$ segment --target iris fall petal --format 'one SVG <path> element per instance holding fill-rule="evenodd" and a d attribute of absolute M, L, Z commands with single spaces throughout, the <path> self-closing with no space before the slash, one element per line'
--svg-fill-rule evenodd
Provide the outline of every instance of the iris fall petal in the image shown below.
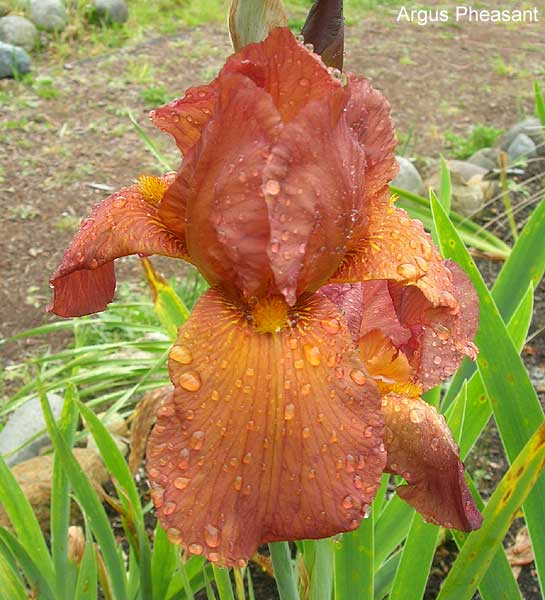
<path fill-rule="evenodd" d="M 424 516 L 427 521 L 450 528 L 467 531 L 479 528 L 482 522 L 482 517 L 466 484 L 463 465 L 459 458 L 459 450 L 447 426 L 443 416 L 438 414 L 434 407 L 419 399 L 401 397 L 394 394 L 388 394 L 382 400 L 382 410 L 385 423 L 384 442 L 388 457 L 386 471 L 402 476 L 408 483 L 397 488 L 397 494 Z"/>
<path fill-rule="evenodd" d="M 229 303 L 218 289 L 212 289 L 201 298 L 170 354 L 169 369 L 176 388 L 173 400 L 163 404 L 148 444 L 148 471 L 159 519 L 173 541 L 181 543 L 190 551 L 231 566 L 249 558 L 261 542 L 291 539 L 319 538 L 356 528 L 376 491 L 385 462 L 379 392 L 366 374 L 354 350 L 352 340 L 334 305 L 316 294 L 289 311 L 287 326 L 276 333 L 260 333 L 242 311 Z"/>

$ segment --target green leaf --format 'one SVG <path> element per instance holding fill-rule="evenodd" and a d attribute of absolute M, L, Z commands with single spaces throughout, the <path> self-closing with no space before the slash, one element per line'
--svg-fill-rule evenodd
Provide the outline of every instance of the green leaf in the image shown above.
<path fill-rule="evenodd" d="M 533 212 L 512 250 L 508 260 L 504 264 L 492 288 L 492 296 L 504 321 L 508 321 L 521 301 L 532 281 L 535 290 L 545 273 L 545 245 L 542 241 L 545 237 L 545 201 L 543 199 Z M 445 398 L 447 406 L 459 391 L 462 381 L 469 378 L 475 370 L 475 366 L 470 362 L 466 360 L 453 379 Z"/>
<path fill-rule="evenodd" d="M 154 268 L 150 260 L 146 258 L 141 259 L 146 274 L 147 280 L 153 294 L 154 307 L 157 314 L 166 331 L 172 340 L 176 339 L 179 327 L 186 321 L 189 316 L 189 311 L 179 296 L 169 284 Z"/>
<path fill-rule="evenodd" d="M 58 431 L 46 397 L 42 392 L 41 397 L 42 409 L 50 437 L 79 503 L 86 514 L 102 553 L 107 570 L 108 578 L 113 590 L 116 600 L 128 600 L 124 565 L 119 555 L 116 541 L 104 508 L 93 487 L 70 450 L 63 437 Z"/>
<path fill-rule="evenodd" d="M 0 588 L 4 597 L 10 600 L 27 600 L 27 595 L 24 587 L 17 573 L 1 551 L 0 552 Z"/>
<path fill-rule="evenodd" d="M 386 559 L 405 538 L 410 527 L 414 513 L 414 509 L 395 494 L 391 499 L 381 513 L 376 522 L 374 537 L 377 542 L 375 545 L 375 572 L 381 566 Z"/>
<path fill-rule="evenodd" d="M 154 600 L 163 600 L 166 596 L 170 581 L 176 567 L 176 548 L 168 539 L 166 533 L 158 523 L 156 526 L 152 557 L 151 570 L 153 597 Z"/>
<path fill-rule="evenodd" d="M 234 596 L 230 578 L 229 573 L 229 569 L 220 567 L 213 565 L 213 571 L 216 584 L 220 600 L 234 600 Z"/>
<path fill-rule="evenodd" d="M 478 368 L 489 399 L 508 459 L 513 461 L 544 418 L 543 411 L 520 356 L 514 345 L 495 303 L 471 257 L 463 245 L 458 234 L 439 203 L 434 201 L 432 206 L 443 253 L 457 262 L 471 278 L 479 295 L 481 308 L 479 330 L 475 340 L 480 352 L 477 359 Z M 527 499 L 524 510 L 535 558 L 536 567 L 541 581 L 545 574 L 545 538 L 540 534 L 542 525 L 545 521 L 545 478 L 541 477 L 537 482 L 534 489 Z M 522 292 L 526 293 L 527 285 Z"/>
<path fill-rule="evenodd" d="M 17 562 L 31 587 L 39 592 L 41 598 L 45 600 L 58 600 L 48 581 L 44 576 L 40 565 L 35 562 L 32 557 L 12 533 L 2 527 L 0 530 L 0 544 L 11 553 L 14 565 Z"/>
<path fill-rule="evenodd" d="M 441 168 L 440 181 L 439 194 L 438 199 L 447 214 L 451 213 L 450 212 L 451 204 L 451 179 L 449 170 L 446 162 L 443 156 L 441 156 Z"/>
<path fill-rule="evenodd" d="M 540 121 L 543 128 L 545 128 L 545 101 L 540 89 L 538 81 L 534 79 L 534 88 L 535 102 L 536 114 Z"/>
<path fill-rule="evenodd" d="M 457 228 L 465 244 L 496 257 L 501 258 L 507 258 L 511 250 L 509 246 L 490 232 L 476 224 L 472 221 L 456 213 L 451 211 L 450 217 Z M 429 231 L 433 231 L 433 219 L 430 207 L 429 200 L 421 196 L 393 186 L 389 186 L 391 191 L 400 198 L 397 203 L 398 206 L 405 209 L 411 217 L 421 220 L 425 226 Z"/>
<path fill-rule="evenodd" d="M 369 516 L 363 520 L 358 529 L 352 532 L 343 534 L 341 539 L 334 546 L 334 556 L 335 560 L 334 575 L 335 600 L 366 600 L 373 597 L 374 591 L 374 575 L 375 571 L 374 558 L 374 516 L 375 506 L 372 505 Z"/>
<path fill-rule="evenodd" d="M 439 527 L 425 523 L 420 515 L 415 512 L 394 580 L 389 600 L 420 600 L 423 596 L 439 536 Z"/>
<path fill-rule="evenodd" d="M 494 492 L 483 513 L 484 519 L 482 527 L 469 535 L 441 588 L 438 600 L 457 600 L 470 597 L 486 572 L 516 513 L 534 486 L 545 464 L 545 424 L 542 424 L 520 453 Z"/>
<path fill-rule="evenodd" d="M 135 130 L 146 148 L 158 162 L 166 171 L 171 171 L 173 170 L 172 166 L 159 150 L 156 145 L 138 123 L 131 111 L 127 111 L 128 116 Z"/>
<path fill-rule="evenodd" d="M 42 574 L 50 587 L 54 589 L 54 574 L 52 561 L 37 519 L 30 504 L 17 481 L 0 455 L 0 496 L 5 511 L 15 531 L 17 538 L 21 545 L 40 567 Z"/>
<path fill-rule="evenodd" d="M 68 545 L 68 532 L 70 517 L 70 507 L 71 503 L 69 482 L 58 456 L 54 457 L 51 497 L 50 525 L 51 533 L 51 550 L 55 572 L 57 600 L 68 600 L 72 599 L 76 572 L 73 565 L 69 564 L 67 555 Z M 68 447 L 72 447 L 74 435 L 77 425 L 78 415 L 72 400 L 76 393 L 73 387 L 69 386 L 66 391 L 64 404 L 59 426 L 59 432 L 63 436 Z"/>
<path fill-rule="evenodd" d="M 272 558 L 276 582 L 280 600 L 298 600 L 299 596 L 291 556 L 290 548 L 288 542 L 277 542 L 269 544 L 270 553 Z"/>
<path fill-rule="evenodd" d="M 86 519 L 86 525 L 85 529 L 86 535 L 84 551 L 80 565 L 76 587 L 75 596 L 75 600 L 97 600 L 97 569 L 96 554 L 89 526 Z"/>
<path fill-rule="evenodd" d="M 331 596 L 333 587 L 333 568 L 334 564 L 333 545 L 333 540 L 330 538 L 315 540 L 315 552 L 312 569 L 310 573 L 310 600 L 331 600 Z"/>

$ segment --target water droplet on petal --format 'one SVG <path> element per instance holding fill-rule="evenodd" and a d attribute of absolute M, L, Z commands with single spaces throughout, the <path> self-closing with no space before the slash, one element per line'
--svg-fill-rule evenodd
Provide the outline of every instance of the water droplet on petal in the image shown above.
<path fill-rule="evenodd" d="M 242 477 L 240 476 L 236 476 L 233 482 L 233 489 L 236 491 L 240 491 L 242 487 Z"/>
<path fill-rule="evenodd" d="M 422 411 L 415 409 L 411 409 L 409 413 L 409 417 L 411 422 L 416 424 L 421 422 L 424 420 L 424 416 L 422 412 Z"/>
<path fill-rule="evenodd" d="M 352 370 L 350 374 L 350 378 L 358 385 L 363 386 L 366 382 L 366 378 L 364 374 L 361 370 Z"/>
<path fill-rule="evenodd" d="M 219 546 L 219 530 L 211 524 L 207 524 L 205 527 L 205 536 L 204 534 L 206 544 L 210 547 L 214 548 Z"/>
<path fill-rule="evenodd" d="M 290 403 L 285 406 L 284 413 L 284 418 L 287 422 L 288 421 L 293 419 L 295 414 L 295 408 L 294 404 Z"/>
<path fill-rule="evenodd" d="M 204 440 L 204 432 L 200 431 L 195 431 L 192 435 L 190 442 L 191 447 L 195 450 L 199 450 L 202 448 Z"/>
<path fill-rule="evenodd" d="M 353 508 L 354 504 L 354 500 L 353 500 L 352 496 L 348 495 L 349 496 L 344 497 L 342 503 L 343 508 L 348 509 Z"/>
<path fill-rule="evenodd" d="M 304 362 L 302 359 L 298 359 L 294 361 L 294 368 L 300 370 L 304 368 Z"/>
<path fill-rule="evenodd" d="M 313 346 L 309 344 L 305 344 L 303 348 L 306 360 L 313 366 L 319 366 L 321 361 L 320 350 L 317 346 Z"/>
<path fill-rule="evenodd" d="M 433 359 L 433 364 L 439 366 L 441 364 L 442 360 L 440 356 L 435 356 Z"/>
<path fill-rule="evenodd" d="M 173 513 L 176 509 L 177 507 L 175 503 L 173 502 L 168 502 L 166 503 L 165 503 L 163 508 L 163 512 L 165 515 L 169 515 Z"/>
<path fill-rule="evenodd" d="M 190 479 L 185 477 L 179 477 L 174 480 L 174 485 L 177 489 L 182 490 L 186 488 L 190 481 Z"/>
<path fill-rule="evenodd" d="M 398 272 L 402 277 L 406 279 L 410 279 L 416 277 L 418 273 L 416 266 L 410 263 L 403 263 L 396 268 Z"/>
<path fill-rule="evenodd" d="M 340 329 L 340 323 L 335 317 L 331 318 L 325 319 L 321 321 L 321 326 L 327 333 L 334 334 L 338 333 Z"/>
<path fill-rule="evenodd" d="M 189 552 L 193 553 L 191 554 L 199 555 L 203 553 L 203 547 L 201 544 L 197 543 L 190 543 L 188 547 Z"/>
<path fill-rule="evenodd" d="M 280 184 L 277 180 L 271 179 L 267 181 L 266 181 L 263 187 L 265 194 L 271 195 L 274 196 L 279 194 L 280 192 Z"/>
<path fill-rule="evenodd" d="M 201 382 L 200 375 L 195 371 L 189 371 L 182 374 L 179 379 L 179 383 L 182 388 L 188 391 L 194 392 L 199 390 L 201 386 Z"/>
<path fill-rule="evenodd" d="M 308 427 L 304 427 L 302 431 L 302 437 L 304 438 L 308 438 L 310 435 L 310 429 Z"/>
<path fill-rule="evenodd" d="M 186 365 L 192 362 L 193 358 L 190 352 L 186 347 L 182 346 L 173 346 L 168 356 L 173 360 L 182 364 Z"/>
<path fill-rule="evenodd" d="M 302 395 L 306 395 L 310 394 L 311 390 L 311 386 L 308 382 L 301 387 L 301 391 Z"/>

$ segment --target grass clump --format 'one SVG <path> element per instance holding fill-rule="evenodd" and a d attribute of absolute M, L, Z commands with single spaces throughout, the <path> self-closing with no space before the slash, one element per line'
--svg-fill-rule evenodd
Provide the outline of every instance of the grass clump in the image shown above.
<path fill-rule="evenodd" d="M 491 147 L 499 136 L 504 132 L 504 130 L 479 124 L 476 125 L 468 136 L 461 136 L 449 130 L 445 135 L 445 140 L 449 149 L 451 156 L 457 159 L 465 159 L 469 157 L 479 150 L 485 148 Z"/>

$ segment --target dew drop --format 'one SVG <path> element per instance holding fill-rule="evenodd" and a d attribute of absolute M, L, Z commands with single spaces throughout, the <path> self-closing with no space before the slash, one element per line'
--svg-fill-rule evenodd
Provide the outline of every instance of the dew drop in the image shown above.
<path fill-rule="evenodd" d="M 193 359 L 192 355 L 186 347 L 182 346 L 173 346 L 168 356 L 173 360 L 179 363 L 186 365 L 191 363 Z"/>
<path fill-rule="evenodd" d="M 298 359 L 294 361 L 294 368 L 300 370 L 304 368 L 304 362 L 302 359 Z"/>
<path fill-rule="evenodd" d="M 309 395 L 311 391 L 311 386 L 308 382 L 301 387 L 301 391 L 302 395 Z"/>
<path fill-rule="evenodd" d="M 366 378 L 364 374 L 361 370 L 352 370 L 350 374 L 350 378 L 358 385 L 363 386 L 366 382 Z"/>
<path fill-rule="evenodd" d="M 439 366 L 441 364 L 442 360 L 440 356 L 435 356 L 433 359 L 433 364 Z"/>
<path fill-rule="evenodd" d="M 123 197 L 118 197 L 112 202 L 112 206 L 118 209 L 125 207 L 127 203 L 126 199 Z"/>
<path fill-rule="evenodd" d="M 167 536 L 170 541 L 175 544 L 179 543 L 181 538 L 181 531 L 176 528 L 169 528 L 167 531 Z"/>
<path fill-rule="evenodd" d="M 294 404 L 290 403 L 285 406 L 284 413 L 284 420 L 289 421 L 293 419 L 295 414 L 295 408 Z"/>
<path fill-rule="evenodd" d="M 204 432 L 200 431 L 196 431 L 192 434 L 190 442 L 191 447 L 195 450 L 199 450 L 202 448 L 204 440 Z"/>
<path fill-rule="evenodd" d="M 333 317 L 334 318 L 330 318 L 322 320 L 321 323 L 322 328 L 329 334 L 335 334 L 339 332 L 340 328 L 340 324 L 337 319 Z"/>
<path fill-rule="evenodd" d="M 220 557 L 219 553 L 215 552 L 209 552 L 207 556 L 208 561 L 213 562 L 218 562 L 220 559 Z"/>
<path fill-rule="evenodd" d="M 203 547 L 201 544 L 197 543 L 193 543 L 189 544 L 188 549 L 192 554 L 199 555 L 203 553 Z"/>
<path fill-rule="evenodd" d="M 219 400 L 219 394 L 217 390 L 213 390 L 211 394 L 211 396 L 212 400 L 216 401 Z"/>
<path fill-rule="evenodd" d="M 396 268 L 398 272 L 402 277 L 406 279 L 410 279 L 416 277 L 418 273 L 416 266 L 410 263 L 403 263 Z"/>
<path fill-rule="evenodd" d="M 299 80 L 299 85 L 301 85 L 303 87 L 309 87 L 310 85 L 310 81 L 308 78 L 304 78 L 304 77 Z"/>
<path fill-rule="evenodd" d="M 302 437 L 306 439 L 306 438 L 310 437 L 310 428 L 306 427 L 302 429 Z"/>
<path fill-rule="evenodd" d="M 303 349 L 306 360 L 313 366 L 319 366 L 321 361 L 320 350 L 317 346 L 313 346 L 309 344 L 305 344 Z"/>
<path fill-rule="evenodd" d="M 200 375 L 195 371 L 189 371 L 182 374 L 179 379 L 179 383 L 182 388 L 188 391 L 193 392 L 198 391 L 201 386 L 201 382 Z"/>
<path fill-rule="evenodd" d="M 316 477 L 316 470 L 314 469 L 310 469 L 308 473 L 308 478 L 311 479 L 315 479 Z"/>
<path fill-rule="evenodd" d="M 249 452 L 245 454 L 242 460 L 242 461 L 244 464 L 248 464 L 251 462 L 252 458 L 252 454 L 253 453 Z"/>
<path fill-rule="evenodd" d="M 190 479 L 185 477 L 179 477 L 174 480 L 174 485 L 177 489 L 181 490 L 185 489 L 188 485 L 190 481 Z"/>
<path fill-rule="evenodd" d="M 219 529 L 210 524 L 205 525 L 205 533 L 204 535 L 206 544 L 210 547 L 215 548 L 219 546 Z"/>
<path fill-rule="evenodd" d="M 348 495 L 343 498 L 342 503 L 343 508 L 348 509 L 353 508 L 354 504 L 354 500 L 353 500 L 352 496 Z"/>
<path fill-rule="evenodd" d="M 236 491 L 240 491 L 242 487 L 242 477 L 240 476 L 236 476 L 233 482 L 233 489 Z"/>
<path fill-rule="evenodd" d="M 173 513 L 176 509 L 177 507 L 175 503 L 173 502 L 167 502 L 165 505 L 164 503 L 163 512 L 165 515 L 169 515 Z"/>
<path fill-rule="evenodd" d="M 354 484 L 354 485 L 356 488 L 357 489 L 362 489 L 363 485 L 363 482 L 361 477 L 359 474 L 355 474 L 353 478 Z"/>
<path fill-rule="evenodd" d="M 431 448 L 435 451 L 437 451 L 439 444 L 440 443 L 438 438 L 437 437 L 433 437 L 430 443 Z"/>
<path fill-rule="evenodd" d="M 280 192 L 280 183 L 276 180 L 272 179 L 268 179 L 270 180 L 266 181 L 263 188 L 265 193 L 266 194 L 274 196 L 279 194 Z"/>
<path fill-rule="evenodd" d="M 419 410 L 415 409 L 411 409 L 409 413 L 409 417 L 411 422 L 416 424 L 422 422 L 424 418 L 423 413 Z"/>

